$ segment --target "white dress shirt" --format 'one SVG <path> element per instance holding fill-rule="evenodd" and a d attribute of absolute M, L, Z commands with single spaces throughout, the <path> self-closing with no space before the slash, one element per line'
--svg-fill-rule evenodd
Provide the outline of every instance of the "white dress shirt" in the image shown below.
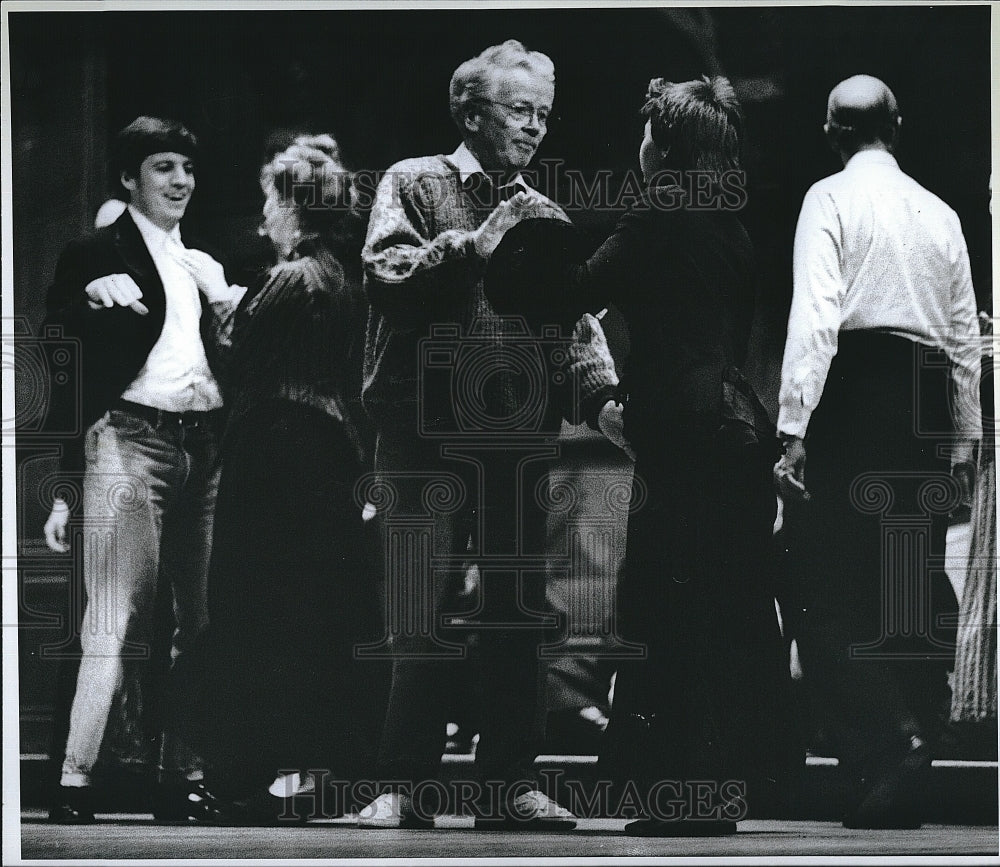
<path fill-rule="evenodd" d="M 209 366 L 200 332 L 201 304 L 198 287 L 193 277 L 171 254 L 171 250 L 184 250 L 178 224 L 168 233 L 158 227 L 131 205 L 128 209 L 141 234 L 163 283 L 166 299 L 166 312 L 163 330 L 138 375 L 122 394 L 122 399 L 164 410 L 176 412 L 213 410 L 222 406 L 221 392 Z"/>
<path fill-rule="evenodd" d="M 974 440 L 982 435 L 979 410 L 980 340 L 968 255 L 958 216 L 945 203 L 900 170 L 892 154 L 882 150 L 865 150 L 855 154 L 842 171 L 813 184 L 804 199 L 796 230 L 793 259 L 794 287 L 782 371 L 778 428 L 781 433 L 804 438 L 811 415 L 819 403 L 841 331 L 864 330 L 883 331 L 944 350 L 952 362 L 955 397 L 952 402 L 956 431 Z"/>

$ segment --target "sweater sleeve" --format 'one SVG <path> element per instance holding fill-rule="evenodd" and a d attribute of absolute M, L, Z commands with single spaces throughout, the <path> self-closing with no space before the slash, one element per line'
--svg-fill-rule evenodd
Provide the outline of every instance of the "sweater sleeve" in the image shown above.
<path fill-rule="evenodd" d="M 428 216 L 432 208 L 451 202 L 457 206 L 450 187 L 450 178 L 430 171 L 417 171 L 404 162 L 391 167 L 378 186 L 362 256 L 366 290 L 369 302 L 397 330 L 411 330 L 444 317 L 471 294 L 484 269 L 484 261 L 475 250 L 473 232 L 451 229 L 435 235 Z"/>

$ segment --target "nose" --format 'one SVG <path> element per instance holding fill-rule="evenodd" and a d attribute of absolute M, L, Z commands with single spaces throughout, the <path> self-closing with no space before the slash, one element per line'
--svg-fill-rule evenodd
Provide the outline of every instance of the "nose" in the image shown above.
<path fill-rule="evenodd" d="M 190 176 L 183 166 L 176 166 L 171 174 L 171 183 L 175 186 L 181 187 L 186 186 L 190 183 Z"/>
<path fill-rule="evenodd" d="M 523 128 L 524 131 L 533 135 L 537 135 L 541 133 L 544 125 L 540 120 L 538 116 L 537 111 L 533 111 L 531 117 L 526 122 L 526 124 Z"/>

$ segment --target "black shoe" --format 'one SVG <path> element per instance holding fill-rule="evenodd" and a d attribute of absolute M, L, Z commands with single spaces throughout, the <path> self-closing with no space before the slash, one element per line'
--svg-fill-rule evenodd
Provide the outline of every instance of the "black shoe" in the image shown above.
<path fill-rule="evenodd" d="M 546 725 L 546 747 L 552 753 L 578 755 L 598 755 L 603 744 L 603 737 L 608 725 L 608 719 L 599 708 L 593 706 L 584 708 L 549 712 Z"/>
<path fill-rule="evenodd" d="M 95 822 L 93 806 L 93 795 L 91 787 L 79 787 L 59 786 L 57 800 L 50 809 L 48 819 L 51 823 L 75 825 L 88 824 Z"/>
<path fill-rule="evenodd" d="M 153 813 L 155 820 L 163 822 L 185 822 L 192 821 L 203 824 L 216 825 L 232 825 L 232 809 L 229 803 L 218 798 L 209 791 L 202 781 L 184 781 L 180 783 L 159 783 L 154 790 L 153 803 Z"/>
<path fill-rule="evenodd" d="M 234 800 L 227 805 L 226 810 L 229 825 L 251 827 L 278 827 L 304 825 L 308 819 L 316 817 L 317 811 L 316 798 L 310 794 L 285 797 L 276 796 L 265 790 L 258 790 L 247 797 Z"/>
<path fill-rule="evenodd" d="M 626 824 L 624 829 L 625 835 L 640 837 L 710 837 L 731 835 L 737 833 L 737 824 L 731 821 L 711 820 L 702 821 L 690 820 L 667 821 L 652 819 L 641 819 Z"/>
<path fill-rule="evenodd" d="M 877 767 L 870 780 L 866 782 L 865 792 L 858 805 L 844 817 L 843 826 L 850 829 L 898 829 L 915 830 L 922 826 L 921 815 L 930 775 L 932 757 L 930 747 L 919 738 L 912 738 L 907 750 L 900 756 L 898 752 L 885 758 Z"/>

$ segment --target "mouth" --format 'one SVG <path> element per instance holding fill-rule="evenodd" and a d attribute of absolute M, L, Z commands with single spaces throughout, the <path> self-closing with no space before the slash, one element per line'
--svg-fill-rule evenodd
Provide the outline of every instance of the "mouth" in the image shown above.
<path fill-rule="evenodd" d="M 177 194 L 167 194 L 166 197 L 168 200 L 176 204 L 186 203 L 189 198 L 189 193 L 179 193 Z"/>

